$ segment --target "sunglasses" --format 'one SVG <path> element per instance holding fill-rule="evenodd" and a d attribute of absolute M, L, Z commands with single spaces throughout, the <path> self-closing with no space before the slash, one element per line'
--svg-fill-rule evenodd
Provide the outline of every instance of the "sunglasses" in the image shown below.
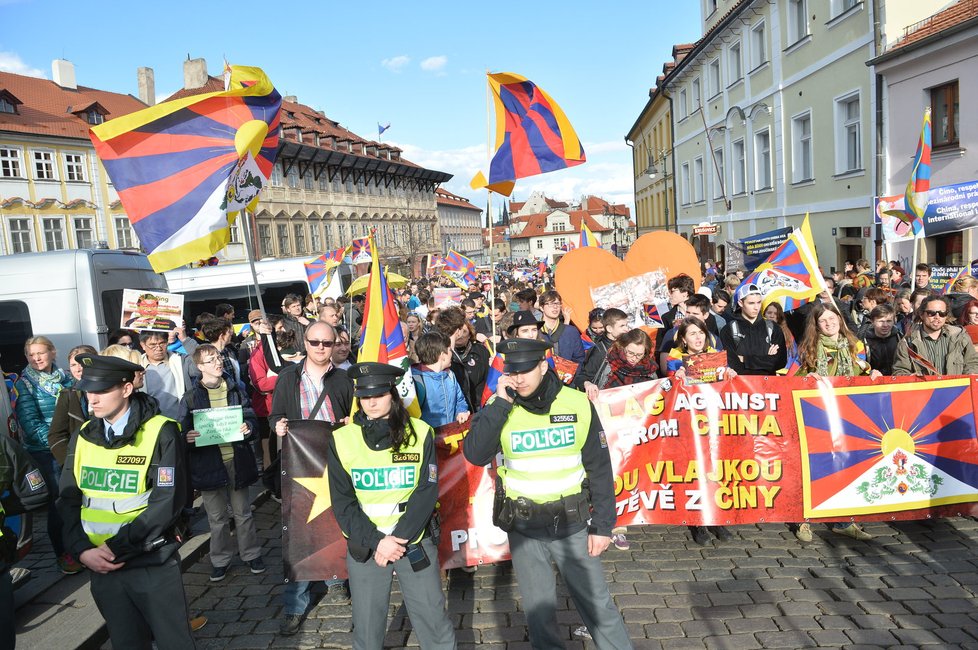
<path fill-rule="evenodd" d="M 947 316 L 947 311 L 931 310 L 924 310 L 925 314 L 930 317 L 941 317 L 943 318 Z"/>
<path fill-rule="evenodd" d="M 306 339 L 306 343 L 313 347 L 318 347 L 329 348 L 334 347 L 335 341 L 329 340 L 316 340 Z"/>

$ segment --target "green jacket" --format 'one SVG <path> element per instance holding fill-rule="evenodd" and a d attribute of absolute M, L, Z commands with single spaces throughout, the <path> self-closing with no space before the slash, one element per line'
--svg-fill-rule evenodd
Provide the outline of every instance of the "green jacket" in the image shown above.
<path fill-rule="evenodd" d="M 955 375 L 978 374 L 978 355 L 971 341 L 970 337 L 962 328 L 951 325 L 945 325 L 945 330 L 951 338 L 946 361 L 946 375 Z M 920 324 L 915 324 L 909 334 L 897 344 L 893 366 L 893 375 L 918 375 L 925 376 L 934 374 L 926 369 L 921 363 L 911 358 L 910 353 L 911 348 L 926 359 L 926 354 L 922 339 L 924 335 Z"/>

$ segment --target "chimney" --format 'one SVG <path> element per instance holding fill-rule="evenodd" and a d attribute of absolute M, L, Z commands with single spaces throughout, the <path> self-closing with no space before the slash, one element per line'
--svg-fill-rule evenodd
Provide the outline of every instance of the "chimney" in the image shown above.
<path fill-rule="evenodd" d="M 206 85 L 208 77 L 206 62 L 204 58 L 193 59 L 189 59 L 184 62 L 184 89 L 191 89 L 200 88 Z"/>
<path fill-rule="evenodd" d="M 74 65 L 69 61 L 61 59 L 57 59 L 52 62 L 52 77 L 54 82 L 62 88 L 71 89 L 77 89 Z"/>
<path fill-rule="evenodd" d="M 149 67 L 138 67 L 137 74 L 138 97 L 144 103 L 150 106 L 155 105 L 156 101 L 155 94 L 155 81 L 154 70 Z"/>
<path fill-rule="evenodd" d="M 297 96 L 293 95 L 287 95 L 282 98 L 285 102 L 297 103 Z"/>

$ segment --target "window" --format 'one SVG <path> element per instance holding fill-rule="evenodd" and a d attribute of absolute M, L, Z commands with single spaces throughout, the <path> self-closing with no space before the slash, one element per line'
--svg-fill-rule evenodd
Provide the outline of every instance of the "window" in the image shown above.
<path fill-rule="evenodd" d="M 303 184 L 305 190 L 313 190 L 313 179 L 312 175 L 307 173 L 302 176 Z"/>
<path fill-rule="evenodd" d="M 832 0 L 831 4 L 832 6 L 832 16 L 835 17 L 844 13 L 856 6 L 862 0 Z"/>
<path fill-rule="evenodd" d="M 544 247 L 544 243 L 542 239 L 537 239 L 536 244 L 537 242 L 537 249 L 543 249 Z"/>
<path fill-rule="evenodd" d="M 722 87 L 721 83 L 720 60 L 716 59 L 710 62 L 708 71 L 709 79 L 709 90 L 711 97 L 720 94 Z"/>
<path fill-rule="evenodd" d="M 94 109 L 87 111 L 86 118 L 87 122 L 92 125 L 98 125 L 104 123 L 104 115 L 100 112 Z"/>
<path fill-rule="evenodd" d="M 739 41 L 731 45 L 729 52 L 729 62 L 728 71 L 731 84 L 741 79 L 743 75 L 742 66 L 742 62 L 741 45 Z"/>
<path fill-rule="evenodd" d="M 134 248 L 134 238 L 130 223 L 127 217 L 114 217 L 114 226 L 116 238 L 117 248 Z"/>
<path fill-rule="evenodd" d="M 290 254 L 288 224 L 277 224 L 276 231 L 277 229 L 278 248 L 280 256 L 289 256 Z"/>
<path fill-rule="evenodd" d="M 23 354 L 23 343 L 34 335 L 29 310 L 24 302 L 11 300 L 0 302 L 0 350 L 3 358 L 10 360 L 16 359 Z"/>
<path fill-rule="evenodd" d="M 22 176 L 20 153 L 20 149 L 6 148 L 0 148 L 0 177 L 5 178 L 21 178 Z"/>
<path fill-rule="evenodd" d="M 259 242 L 260 254 L 264 257 L 273 256 L 272 244 L 271 227 L 269 224 L 259 224 L 258 227 Z"/>
<path fill-rule="evenodd" d="M 806 113 L 792 119 L 792 181 L 796 183 L 813 180 L 813 154 L 812 147 L 811 114 Z"/>
<path fill-rule="evenodd" d="M 312 252 L 317 253 L 322 252 L 322 244 L 321 240 L 320 227 L 318 223 L 310 223 L 310 243 Z"/>
<path fill-rule="evenodd" d="M 295 165 L 293 165 L 290 169 L 287 176 L 287 181 L 288 187 L 293 189 L 297 189 L 299 185 L 299 175 Z"/>
<path fill-rule="evenodd" d="M 558 237 L 554 239 L 553 245 L 556 249 L 560 249 L 566 245 L 567 241 L 565 237 Z"/>
<path fill-rule="evenodd" d="M 341 192 L 342 188 L 341 182 L 338 174 L 335 174 L 331 182 L 332 192 Z"/>
<path fill-rule="evenodd" d="M 353 192 L 353 181 L 349 176 L 345 182 L 345 190 L 348 194 Z"/>
<path fill-rule="evenodd" d="M 62 250 L 66 248 L 65 243 L 63 219 L 59 217 L 46 217 L 41 220 L 45 243 L 45 250 L 49 251 L 56 250 Z"/>
<path fill-rule="evenodd" d="M 47 151 L 32 151 L 33 155 L 35 170 L 35 178 L 38 180 L 55 180 L 54 165 L 54 156 L 53 152 Z"/>
<path fill-rule="evenodd" d="M 678 102 L 679 120 L 686 118 L 688 114 L 687 107 L 687 93 L 685 88 L 682 88 L 679 93 Z"/>
<path fill-rule="evenodd" d="M 692 197 L 690 191 L 690 167 L 688 161 L 681 164 L 681 186 L 682 200 L 684 205 L 689 205 L 692 201 Z"/>
<path fill-rule="evenodd" d="M 325 249 L 332 249 L 333 245 L 332 224 L 327 223 L 323 225 L 324 230 L 325 240 Z"/>
<path fill-rule="evenodd" d="M 240 234 L 240 229 L 242 222 L 240 218 L 235 220 L 234 224 L 229 224 L 229 243 L 234 244 L 241 243 Z"/>
<path fill-rule="evenodd" d="M 837 171 L 843 173 L 862 169 L 861 153 L 860 99 L 858 93 L 836 101 L 837 137 Z"/>
<path fill-rule="evenodd" d="M 303 224 L 298 223 L 293 225 L 294 238 L 295 242 L 295 250 L 296 254 L 301 254 L 305 253 L 305 230 Z"/>
<path fill-rule="evenodd" d="M 714 150 L 713 154 L 715 162 L 715 179 L 713 191 L 713 199 L 724 199 L 724 191 L 723 182 L 725 177 L 724 154 L 724 149 L 721 147 Z"/>
<path fill-rule="evenodd" d="M 751 70 L 755 69 L 759 67 L 767 61 L 767 49 L 766 42 L 765 23 L 761 21 L 751 29 L 750 40 L 751 38 Z"/>
<path fill-rule="evenodd" d="M 691 87 L 691 99 L 692 103 L 690 113 L 695 112 L 702 104 L 700 79 L 697 78 L 693 80 Z"/>
<path fill-rule="evenodd" d="M 277 163 L 273 165 L 273 167 L 270 182 L 272 186 L 281 187 L 283 184 L 283 176 L 281 163 Z"/>
<path fill-rule="evenodd" d="M 11 242 L 11 249 L 13 253 L 28 253 L 34 251 L 32 240 L 31 218 L 15 218 L 9 220 L 9 226 Z"/>
<path fill-rule="evenodd" d="M 346 229 L 344 224 L 337 225 L 338 233 L 339 246 L 343 246 L 347 242 L 346 233 Z"/>
<path fill-rule="evenodd" d="M 76 247 L 80 249 L 92 248 L 94 244 L 94 233 L 92 223 L 92 218 L 88 217 L 74 217 L 73 222 Z"/>
<path fill-rule="evenodd" d="M 771 170 L 770 131 L 766 129 L 755 133 L 754 139 L 755 175 L 755 190 L 769 189 L 772 185 Z"/>
<path fill-rule="evenodd" d="M 361 194 L 365 193 L 365 184 L 363 179 L 362 178 L 356 181 L 356 183 L 357 193 Z"/>
<path fill-rule="evenodd" d="M 319 191 L 328 191 L 328 183 L 327 179 L 325 175 L 320 175 L 318 181 L 318 185 Z"/>
<path fill-rule="evenodd" d="M 787 17 L 788 21 L 787 38 L 788 45 L 796 43 L 808 35 L 807 10 L 807 0 L 788 0 L 788 10 Z"/>
<path fill-rule="evenodd" d="M 64 153 L 65 165 L 65 180 L 70 181 L 84 181 L 84 154 L 74 154 Z"/>
<path fill-rule="evenodd" d="M 0 113 L 17 114 L 16 106 L 5 97 L 0 96 Z"/>
<path fill-rule="evenodd" d="M 958 81 L 956 81 L 931 89 L 932 129 L 933 147 L 954 146 L 959 145 L 959 88 Z M 2 164 L 2 150 L 0 150 L 0 164 Z"/>
<path fill-rule="evenodd" d="M 703 158 L 699 157 L 693 160 L 693 169 L 694 189 L 693 198 L 695 202 L 700 202 L 704 200 L 704 177 Z"/>

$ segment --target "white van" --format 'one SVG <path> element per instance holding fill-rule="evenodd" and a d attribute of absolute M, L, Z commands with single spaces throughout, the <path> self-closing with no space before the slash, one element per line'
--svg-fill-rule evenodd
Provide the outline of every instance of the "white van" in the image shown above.
<path fill-rule="evenodd" d="M 23 349 L 25 341 L 32 336 L 42 335 L 50 338 L 59 352 L 57 364 L 67 369 L 67 353 L 74 346 L 88 344 L 100 349 L 106 345 L 109 333 L 121 327 L 123 289 L 127 288 L 151 291 L 168 291 L 165 277 L 153 271 L 145 255 L 136 251 L 88 249 L 80 249 L 0 256 L 0 365 L 8 372 L 20 372 L 26 364 Z"/>
<path fill-rule="evenodd" d="M 253 278 L 248 263 L 234 263 L 198 268 L 179 268 L 164 273 L 171 292 L 184 295 L 184 317 L 188 327 L 192 327 L 198 315 L 205 312 L 213 313 L 215 306 L 226 302 L 235 308 L 235 323 L 244 323 L 250 310 L 258 308 Z M 272 314 L 282 314 L 281 303 L 286 294 L 293 293 L 303 297 L 310 292 L 304 265 L 310 258 L 297 258 L 267 259 L 255 263 L 257 277 L 260 285 L 265 309 Z M 347 264 L 342 264 L 334 276 L 324 295 L 336 298 L 349 286 L 351 270 Z"/>

